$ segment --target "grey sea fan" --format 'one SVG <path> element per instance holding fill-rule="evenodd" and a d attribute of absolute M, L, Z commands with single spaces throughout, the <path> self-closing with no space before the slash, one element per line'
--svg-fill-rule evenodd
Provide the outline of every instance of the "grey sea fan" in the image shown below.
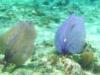
<path fill-rule="evenodd" d="M 66 54 L 67 52 L 72 53 L 72 54 L 81 52 L 83 47 L 85 43 L 85 38 L 86 36 L 84 22 L 84 18 L 81 16 L 76 16 L 75 14 L 71 14 L 73 15 L 70 15 L 68 19 L 66 20 L 65 21 L 58 29 L 55 36 L 55 44 L 56 48 L 59 53 Z"/>
<path fill-rule="evenodd" d="M 12 27 L 11 30 L 10 30 L 4 34 L 4 39 L 5 43 L 7 46 L 5 52 L 5 56 L 4 60 L 8 63 L 13 63 L 17 65 L 25 64 L 24 63 L 31 55 L 32 57 L 32 52 L 34 44 L 35 36 L 36 36 L 35 29 L 31 21 L 21 21 L 17 23 L 16 26 Z"/>

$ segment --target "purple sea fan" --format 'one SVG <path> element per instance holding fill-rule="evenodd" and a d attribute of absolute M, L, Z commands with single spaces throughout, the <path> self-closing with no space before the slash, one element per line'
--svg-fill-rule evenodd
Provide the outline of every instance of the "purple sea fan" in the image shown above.
<path fill-rule="evenodd" d="M 81 52 L 83 47 L 85 43 L 85 36 L 86 38 L 85 31 L 84 20 L 82 16 L 76 16 L 75 14 L 71 14 L 73 15 L 70 15 L 68 19 L 66 20 L 65 21 L 58 29 L 55 35 L 55 43 L 56 49 L 57 49 L 59 53 L 66 54 L 67 52 L 70 53 L 74 54 L 77 53 Z"/>

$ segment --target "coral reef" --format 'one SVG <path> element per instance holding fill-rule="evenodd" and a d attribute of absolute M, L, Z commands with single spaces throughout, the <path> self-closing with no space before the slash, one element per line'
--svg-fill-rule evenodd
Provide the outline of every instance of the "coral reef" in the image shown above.
<path fill-rule="evenodd" d="M 34 48 L 32 58 L 29 59 L 33 61 L 31 61 L 26 65 L 29 67 L 27 67 L 21 68 L 23 67 L 18 68 L 12 73 L 6 72 L 2 72 L 2 68 L 5 66 L 2 64 L 0 64 L 0 75 L 65 75 L 71 72 L 75 75 L 78 69 L 80 73 L 81 72 L 85 72 L 85 75 L 100 75 L 100 28 L 99 30 L 100 26 L 100 0 L 0 0 L 0 35 L 4 33 L 9 30 L 10 27 L 12 31 L 13 24 L 20 20 L 21 20 L 25 19 L 33 21 L 36 25 L 35 25 L 38 35 L 38 36 L 34 45 L 35 45 L 35 49 Z M 84 16 L 85 20 L 86 31 L 87 33 L 86 41 L 89 41 L 93 48 L 97 48 L 93 50 L 93 55 L 97 57 L 98 63 L 95 63 L 94 67 L 92 67 L 93 69 L 93 71 L 89 70 L 92 68 L 90 68 L 87 70 L 86 68 L 82 69 L 83 68 L 80 63 L 79 62 L 81 58 L 81 53 L 77 54 L 68 55 L 62 56 L 62 54 L 58 54 L 60 55 L 50 51 L 55 51 L 54 40 L 55 33 L 59 26 L 59 24 L 64 22 L 64 21 L 73 11 L 75 14 Z M 2 53 L 3 55 L 7 49 L 7 45 L 5 48 L 5 44 L 3 39 L 2 41 L 0 38 L 0 53 Z M 11 63 L 10 67 L 12 68 L 13 66 Z M 82 54 L 84 54 L 85 51 L 83 50 Z M 91 50 L 88 46 L 88 50 L 90 50 L 91 52 Z M 2 58 L 1 54 L 0 55 L 0 59 Z M 6 68 L 9 69 L 10 71 L 10 68 Z M 34 51 L 34 49 L 35 50 L 35 54 Z M 68 63 L 69 65 L 69 66 L 67 65 Z M 89 65 L 85 66 L 88 67 L 88 66 Z M 77 66 L 77 68 L 74 67 Z M 79 73 L 77 74 L 81 75 Z M 10 42 L 9 44 L 11 45 Z M 95 62 L 94 60 L 93 63 Z M 92 73 L 94 72 L 95 74 Z M 81 66 L 81 68 L 79 67 Z"/>

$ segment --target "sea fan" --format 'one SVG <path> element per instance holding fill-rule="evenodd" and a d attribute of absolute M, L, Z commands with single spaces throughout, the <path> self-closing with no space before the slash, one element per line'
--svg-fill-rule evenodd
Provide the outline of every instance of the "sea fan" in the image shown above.
<path fill-rule="evenodd" d="M 72 54 L 81 52 L 83 47 L 85 43 L 85 30 L 84 21 L 83 17 L 79 16 L 74 15 L 76 14 L 71 14 L 73 15 L 70 15 L 68 19 L 66 20 L 65 21 L 58 29 L 56 34 L 55 37 L 55 45 L 59 53 L 66 54 L 67 52 L 72 53 Z"/>
<path fill-rule="evenodd" d="M 24 64 L 24 63 L 32 54 L 33 45 L 36 34 L 35 36 L 35 30 L 32 24 L 32 22 L 28 21 L 22 21 L 18 23 L 17 22 L 16 26 L 11 28 L 11 30 L 10 30 L 4 34 L 4 41 L 6 45 L 5 56 L 4 60 L 8 63 L 13 63 L 17 65 L 19 65 Z"/>

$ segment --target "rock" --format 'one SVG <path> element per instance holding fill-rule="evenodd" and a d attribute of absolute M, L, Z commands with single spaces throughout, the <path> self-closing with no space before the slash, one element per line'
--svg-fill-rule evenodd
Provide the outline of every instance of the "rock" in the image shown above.
<path fill-rule="evenodd" d="M 64 65 L 65 65 L 64 67 L 65 69 L 64 68 L 65 74 L 66 75 L 84 75 L 84 73 L 80 65 L 72 60 L 67 58 L 66 60 L 65 58 Z"/>

